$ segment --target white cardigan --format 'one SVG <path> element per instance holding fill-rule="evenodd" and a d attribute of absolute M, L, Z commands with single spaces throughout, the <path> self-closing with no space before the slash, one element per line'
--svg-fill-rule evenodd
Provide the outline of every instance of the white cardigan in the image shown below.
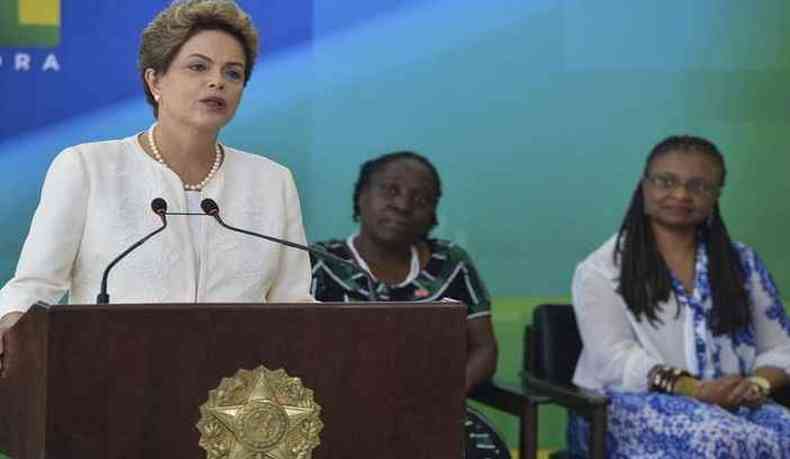
<path fill-rule="evenodd" d="M 67 291 L 72 304 L 95 304 L 103 271 L 110 261 L 137 240 L 160 225 L 160 219 L 151 211 L 150 202 L 157 197 L 165 198 L 170 212 L 185 211 L 186 199 L 181 180 L 173 171 L 154 160 L 143 151 L 135 135 L 124 139 L 80 145 L 66 149 L 55 158 L 46 176 L 39 203 L 20 257 L 15 275 L 0 291 L 0 316 L 12 311 L 24 311 L 36 301 L 58 302 Z M 110 273 L 108 285 L 112 303 L 203 302 L 281 302 L 314 301 L 309 294 L 310 264 L 307 253 L 222 228 L 213 218 L 200 216 L 169 216 L 168 227 L 122 260 Z M 223 220 L 231 225 L 304 244 L 305 238 L 298 196 L 290 170 L 268 159 L 226 147 L 224 163 L 201 194 L 218 202 Z M 195 251 L 187 222 L 188 218 L 198 219 L 204 239 L 198 245 L 200 264 L 195 261 Z"/>
<path fill-rule="evenodd" d="M 676 296 L 672 294 L 657 313 L 664 325 L 652 326 L 646 318 L 636 319 L 617 290 L 619 284 L 620 268 L 613 259 L 616 237 L 612 238 L 577 266 L 572 285 L 573 304 L 583 344 L 573 381 L 578 386 L 592 390 L 611 389 L 629 391 L 647 391 L 647 374 L 655 364 L 665 364 L 684 369 L 704 379 L 718 378 L 722 374 L 750 374 L 755 367 L 772 366 L 784 369 L 790 374 L 790 321 L 775 286 L 762 262 L 752 249 L 740 243 L 736 245 L 746 272 L 746 288 L 752 307 L 753 337 L 742 336 L 742 342 L 735 343 L 727 336 L 713 337 L 705 317 L 695 316 L 687 301 L 694 301 L 709 310 L 712 304 L 708 291 L 707 256 L 702 245 L 697 249 L 696 284 L 691 300 L 682 297 L 680 309 Z"/>

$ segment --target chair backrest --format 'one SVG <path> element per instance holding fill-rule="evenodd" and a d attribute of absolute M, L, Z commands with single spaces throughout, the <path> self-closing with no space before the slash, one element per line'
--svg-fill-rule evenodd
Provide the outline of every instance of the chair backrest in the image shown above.
<path fill-rule="evenodd" d="M 533 323 L 527 326 L 525 333 L 525 368 L 537 377 L 545 379 L 555 384 L 570 385 L 581 350 L 582 346 L 581 340 L 572 306 L 568 304 L 542 304 L 533 311 Z"/>

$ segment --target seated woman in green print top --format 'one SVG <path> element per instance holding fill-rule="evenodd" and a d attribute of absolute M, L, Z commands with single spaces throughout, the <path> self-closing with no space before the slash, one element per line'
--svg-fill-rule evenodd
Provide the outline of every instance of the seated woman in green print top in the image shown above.
<path fill-rule="evenodd" d="M 470 393 L 476 386 L 492 377 L 496 369 L 497 345 L 493 332 L 490 297 L 469 255 L 453 242 L 428 237 L 431 229 L 437 224 L 436 211 L 441 194 L 441 182 L 436 168 L 424 157 L 413 152 L 401 151 L 380 156 L 363 164 L 353 194 L 354 221 L 359 222 L 359 231 L 343 239 L 336 239 L 315 243 L 314 247 L 356 263 L 372 275 L 378 299 L 385 301 L 433 301 L 452 299 L 465 303 L 468 310 L 466 326 L 467 339 L 466 392 Z M 345 264 L 313 258 L 311 292 L 319 301 L 363 301 L 369 298 L 369 287 L 365 276 Z M 502 455 L 493 457 L 506 457 L 507 451 L 500 447 Z"/>

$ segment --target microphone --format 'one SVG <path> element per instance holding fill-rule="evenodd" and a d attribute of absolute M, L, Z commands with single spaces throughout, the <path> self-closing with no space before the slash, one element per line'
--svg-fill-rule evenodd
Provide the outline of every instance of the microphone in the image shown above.
<path fill-rule="evenodd" d="M 220 216 L 220 212 L 218 204 L 212 198 L 206 198 L 201 201 L 201 207 L 206 215 L 210 216 L 216 219 L 221 226 L 229 230 L 261 238 L 269 241 L 305 251 L 315 255 L 320 258 L 327 259 L 349 266 L 353 268 L 364 275 L 367 281 L 369 293 L 369 300 L 374 302 L 379 300 L 374 288 L 374 282 L 372 276 L 364 269 L 356 263 L 342 258 L 325 251 L 286 240 L 234 227 L 225 223 Z"/>
<path fill-rule="evenodd" d="M 107 291 L 107 283 L 110 270 L 122 259 L 135 249 L 152 237 L 165 229 L 167 225 L 167 221 L 166 217 L 167 211 L 167 203 L 163 198 L 157 197 L 151 201 L 151 208 L 153 212 L 159 216 L 162 221 L 162 226 L 147 235 L 132 245 L 115 258 L 106 268 L 102 277 L 100 292 L 97 296 L 97 304 L 109 304 L 110 297 Z"/>

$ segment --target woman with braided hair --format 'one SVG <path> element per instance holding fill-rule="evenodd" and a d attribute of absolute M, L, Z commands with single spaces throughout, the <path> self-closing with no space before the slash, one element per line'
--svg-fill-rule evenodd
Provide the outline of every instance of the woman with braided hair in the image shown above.
<path fill-rule="evenodd" d="M 572 285 L 573 303 L 584 346 L 573 378 L 576 386 L 605 393 L 610 399 L 606 456 L 631 458 L 790 457 L 790 411 L 769 400 L 772 392 L 790 384 L 790 323 L 772 277 L 754 250 L 730 239 L 717 202 L 727 175 L 723 157 L 713 142 L 693 136 L 673 136 L 653 147 L 619 232 L 577 267 Z M 588 425 L 580 418 L 570 419 L 568 444 L 575 454 L 585 456 Z"/>

